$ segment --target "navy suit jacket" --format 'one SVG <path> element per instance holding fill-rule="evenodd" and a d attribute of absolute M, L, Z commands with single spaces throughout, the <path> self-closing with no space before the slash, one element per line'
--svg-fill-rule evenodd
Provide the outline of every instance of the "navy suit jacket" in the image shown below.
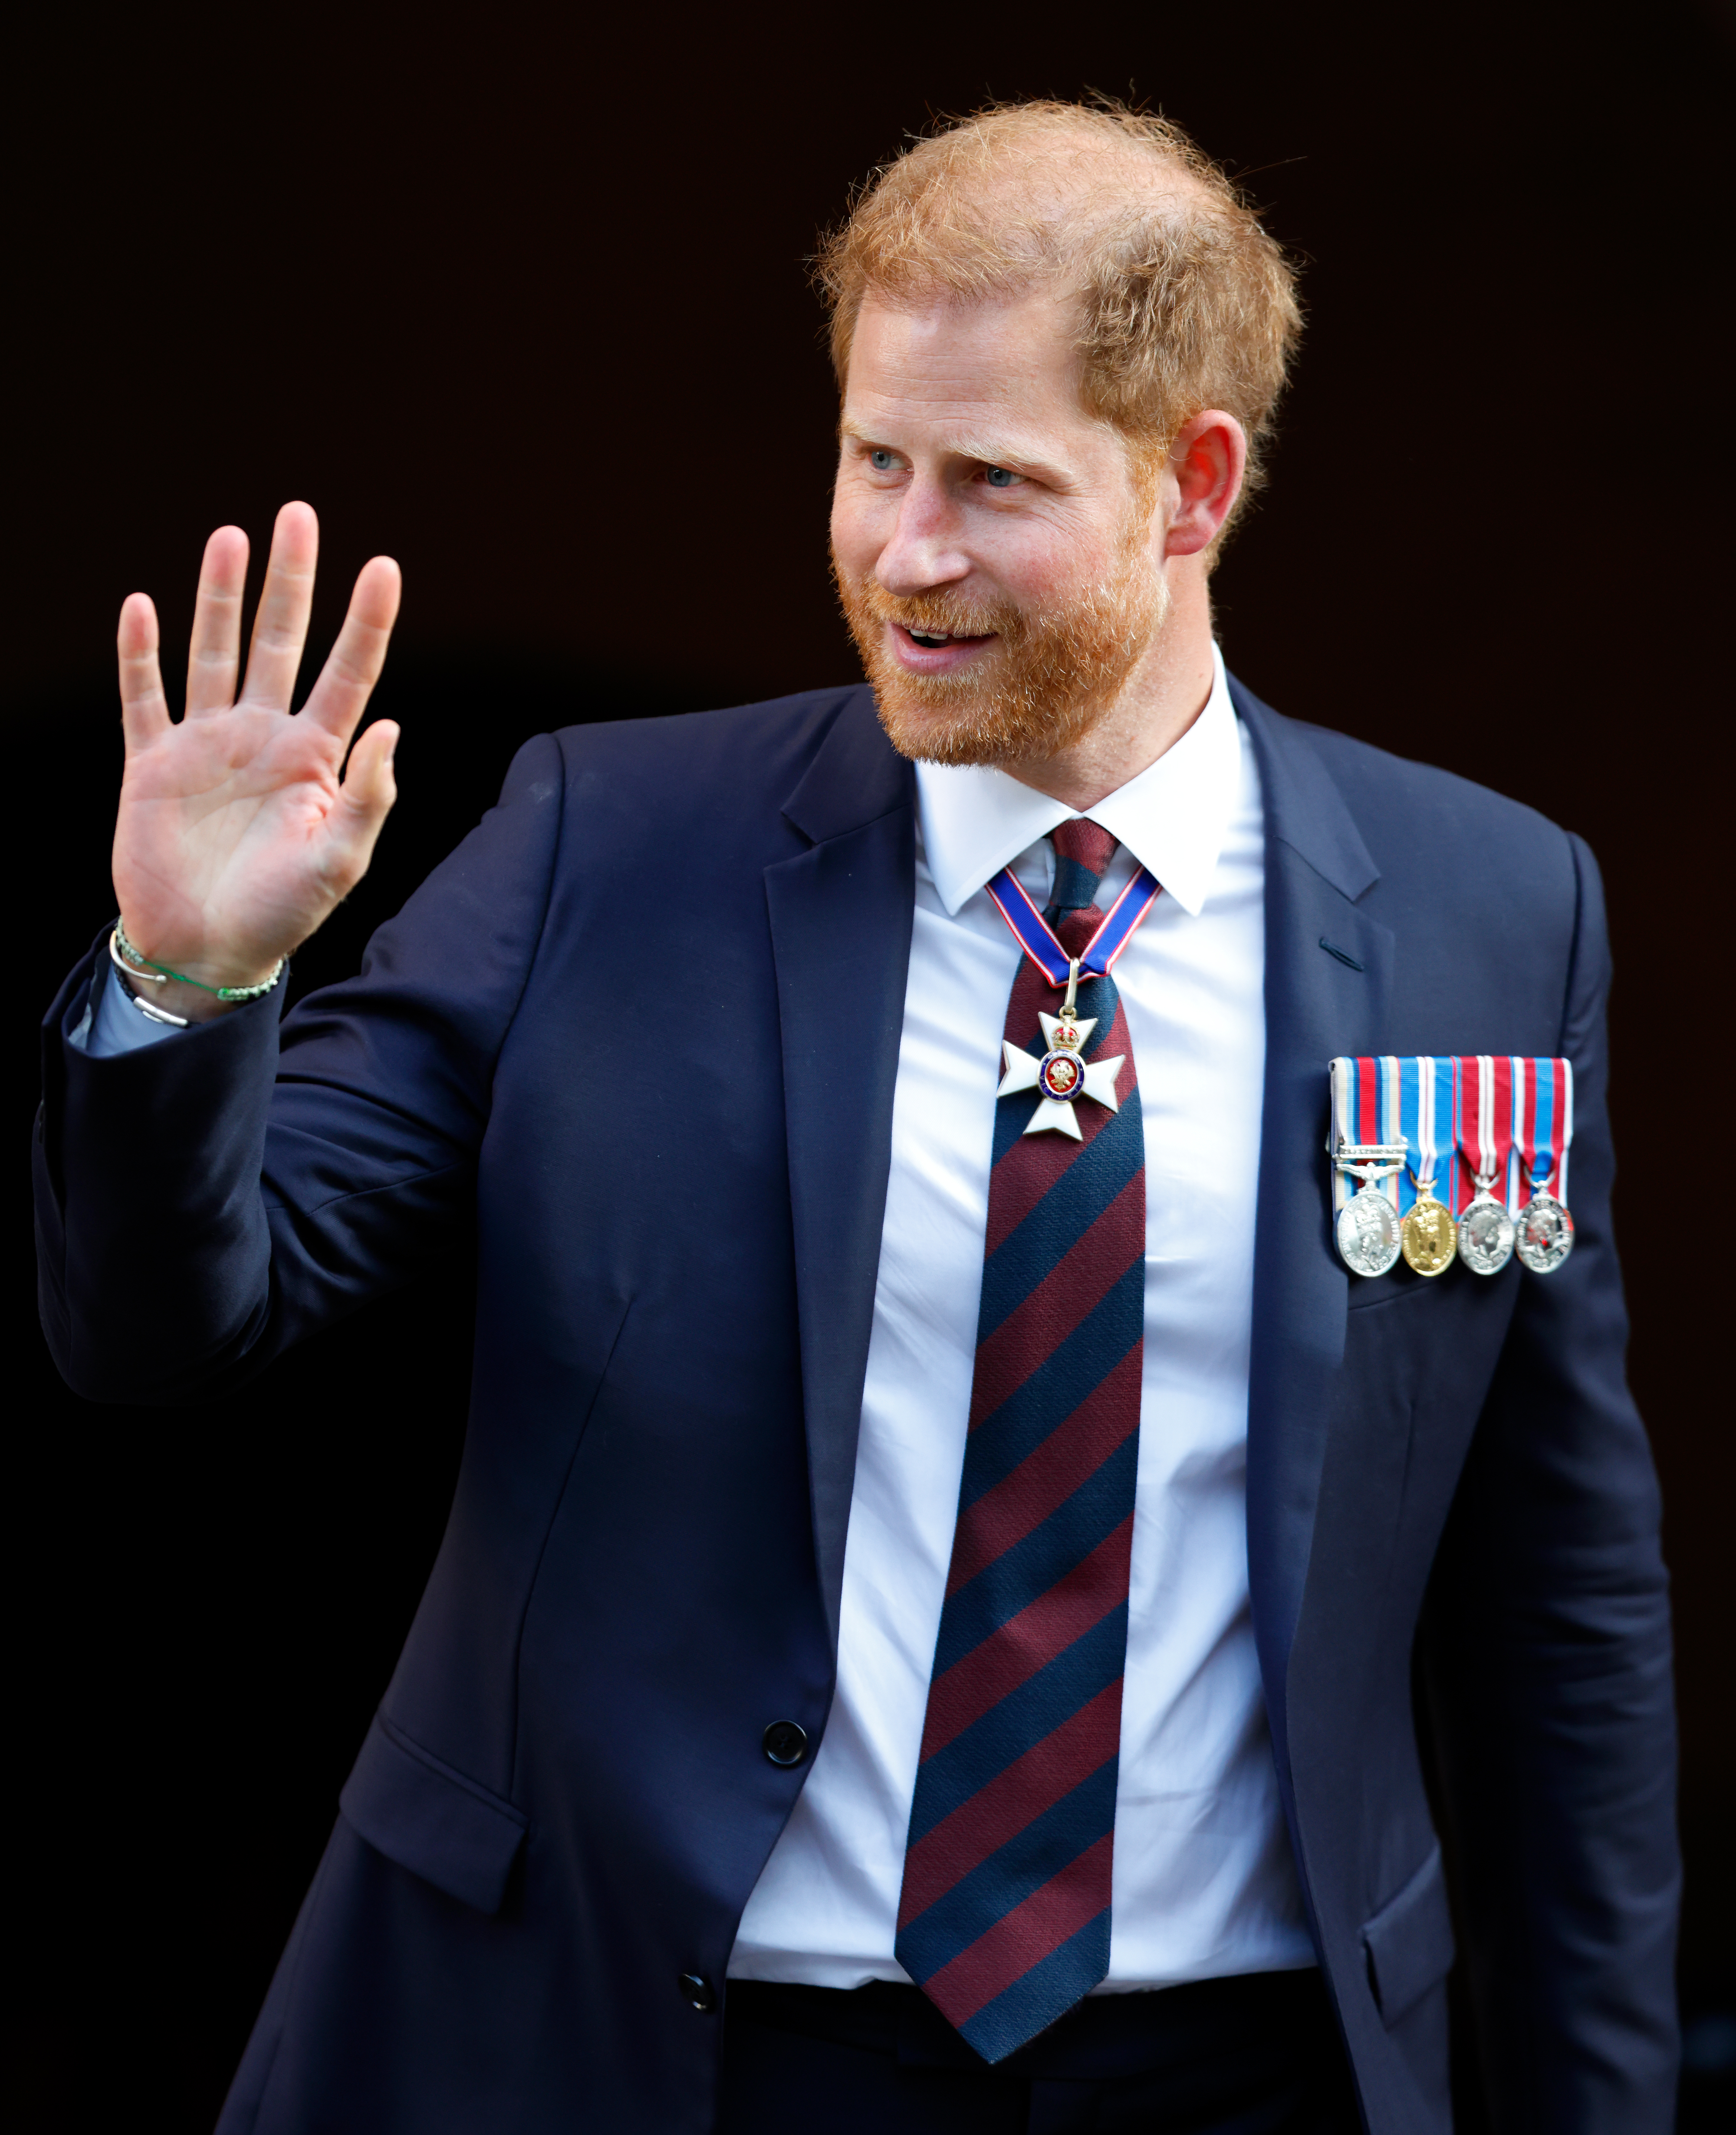
<path fill-rule="evenodd" d="M 66 1379 L 94 1400 L 220 1398 L 305 1334 L 411 1278 L 474 1225 L 480 1253 L 471 1416 L 451 1521 L 419 1610 L 224 2113 L 223 2135 L 556 2135 L 632 2127 L 697 2135 L 713 2125 L 721 2026 L 678 1982 L 723 1978 L 739 1915 L 809 1769 L 768 1762 L 761 1736 L 777 1719 L 823 1736 L 833 1688 L 840 1582 L 881 1228 L 914 886 L 914 782 L 859 686 L 696 717 L 567 730 L 521 750 L 496 808 L 372 942 L 360 975 L 280 1016 L 271 1000 L 139 1053 L 94 1059 L 65 1042 L 106 962 L 87 958 L 49 1015 L 37 1172 L 42 1321 Z M 1447 1976 L 1460 1949 L 1483 2079 L 1503 2129 L 1639 2135 L 1671 2124 L 1675 1854 L 1667 1610 L 1653 1469 L 1623 1378 L 1624 1315 L 1610 1232 L 1603 1013 L 1608 967 L 1598 876 L 1584 846 L 1524 808 L 1447 775 L 1282 719 L 1235 685 L 1265 791 L 1268 1049 L 1257 1225 L 1246 1504 L 1251 1600 L 1281 1792 L 1313 1929 L 1372 2131 L 1426 2135 L 1449 2128 Z M 1576 1072 L 1573 1258 L 1555 1276 L 1348 1278 L 1332 1247 L 1326 1140 L 1330 1056 L 1486 1052 L 1568 1055 Z"/>

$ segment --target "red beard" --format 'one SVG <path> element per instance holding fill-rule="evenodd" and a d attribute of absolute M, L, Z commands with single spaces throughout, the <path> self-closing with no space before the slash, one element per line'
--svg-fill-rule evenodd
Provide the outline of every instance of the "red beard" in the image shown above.
<path fill-rule="evenodd" d="M 1025 610 L 1009 601 L 982 601 L 949 587 L 903 598 L 887 594 L 873 578 L 852 581 L 833 555 L 833 570 L 844 613 L 874 691 L 881 723 L 894 747 L 907 757 L 949 764 L 989 764 L 1052 757 L 1079 739 L 1114 700 L 1162 623 L 1168 607 L 1168 588 L 1151 566 L 1142 541 L 1125 541 L 1113 578 L 1086 588 L 1065 607 L 1046 611 Z M 996 642 L 959 672 L 914 675 L 899 665 L 887 641 L 886 624 L 955 636 L 993 636 Z"/>

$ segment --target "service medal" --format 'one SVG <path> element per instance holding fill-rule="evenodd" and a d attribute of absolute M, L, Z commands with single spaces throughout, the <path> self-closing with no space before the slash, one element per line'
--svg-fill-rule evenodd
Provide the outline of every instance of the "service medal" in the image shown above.
<path fill-rule="evenodd" d="M 1382 1103 L 1377 1063 L 1341 1057 L 1329 1063 L 1332 1130 L 1328 1150 L 1333 1166 L 1334 1236 L 1339 1255 L 1353 1274 L 1367 1278 L 1385 1274 L 1395 1266 L 1402 1247 L 1396 1189 L 1390 1184 L 1401 1170 L 1407 1154 L 1406 1145 L 1391 1134 L 1381 1137 Z"/>
<path fill-rule="evenodd" d="M 1392 1061 L 1388 1079 L 1395 1086 L 1396 1127 L 1406 1143 L 1408 1179 L 1414 1198 L 1401 1218 L 1400 1244 L 1406 1263 L 1419 1275 L 1430 1279 L 1443 1273 L 1456 1256 L 1456 1232 L 1452 1213 L 1435 1193 L 1439 1159 L 1443 1146 L 1449 1154 L 1453 1147 L 1454 1062 L 1451 1057 L 1416 1056 Z"/>
<path fill-rule="evenodd" d="M 1574 1226 L 1568 1208 L 1545 1188 L 1540 1188 L 1519 1213 L 1514 1247 L 1522 1264 L 1534 1274 L 1550 1274 L 1560 1266 L 1571 1252 L 1574 1237 Z"/>
<path fill-rule="evenodd" d="M 1457 1227 L 1458 1255 L 1475 1274 L 1485 1277 L 1497 1274 L 1513 1254 L 1515 1231 L 1506 1203 L 1512 1167 L 1511 1062 L 1507 1057 L 1468 1056 L 1456 1062 L 1454 1101 L 1458 1159 L 1473 1191 L 1463 1207 Z"/>
<path fill-rule="evenodd" d="M 1430 1278 L 1442 1273 L 1456 1256 L 1456 1229 L 1447 1207 L 1434 1197 L 1429 1184 L 1419 1185 L 1419 1197 L 1403 1218 L 1400 1227 L 1400 1247 L 1407 1264 L 1419 1275 Z"/>
<path fill-rule="evenodd" d="M 1531 1196 L 1516 1218 L 1515 1250 L 1525 1267 L 1540 1276 L 1552 1273 L 1567 1260 L 1574 1245 L 1574 1227 L 1565 1203 L 1567 1167 L 1573 1130 L 1573 1082 L 1571 1065 L 1565 1058 L 1515 1058 L 1513 1062 L 1513 1136 Z"/>
<path fill-rule="evenodd" d="M 1353 1273 L 1370 1278 L 1387 1273 L 1397 1261 L 1401 1250 L 1400 1221 L 1389 1196 L 1372 1182 L 1357 1191 L 1338 1213 L 1335 1227 L 1336 1241 L 1342 1256 Z"/>
<path fill-rule="evenodd" d="M 1504 1205 L 1487 1190 L 1488 1182 L 1478 1179 L 1478 1190 L 1459 1218 L 1457 1227 L 1458 1255 L 1475 1274 L 1486 1276 L 1497 1275 L 1511 1256 L 1515 1247 L 1516 1227 Z"/>

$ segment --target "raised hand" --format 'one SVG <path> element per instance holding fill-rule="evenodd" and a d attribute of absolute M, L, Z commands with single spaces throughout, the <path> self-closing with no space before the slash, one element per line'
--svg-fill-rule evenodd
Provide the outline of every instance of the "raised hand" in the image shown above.
<path fill-rule="evenodd" d="M 400 573 L 391 559 L 375 558 L 359 574 L 342 629 L 306 706 L 295 716 L 289 710 L 311 610 L 317 549 L 317 520 L 307 504 L 289 503 L 278 513 L 242 687 L 235 693 L 248 538 L 238 527 L 220 528 L 207 542 L 197 591 L 184 719 L 171 721 L 161 684 L 157 612 L 147 595 L 131 594 L 122 608 L 118 642 L 126 763 L 113 856 L 114 888 L 126 935 L 142 956 L 212 987 L 254 985 L 313 932 L 366 870 L 379 831 L 396 796 L 391 766 L 399 729 L 381 720 L 349 748 L 383 663 L 399 601 Z M 196 1019 L 221 1012 L 220 1002 L 189 985 L 152 988 L 151 1000 Z"/>

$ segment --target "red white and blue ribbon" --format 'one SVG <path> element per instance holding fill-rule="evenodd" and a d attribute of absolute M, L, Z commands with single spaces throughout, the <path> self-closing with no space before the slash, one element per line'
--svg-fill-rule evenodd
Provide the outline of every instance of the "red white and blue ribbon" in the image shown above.
<path fill-rule="evenodd" d="M 1057 989 L 1066 986 L 1071 972 L 1071 961 L 1036 904 L 1008 867 L 989 881 L 985 888 L 1026 953 Z M 1078 958 L 1080 981 L 1108 974 L 1158 895 L 1161 886 L 1156 878 L 1142 867 L 1117 899 Z"/>
<path fill-rule="evenodd" d="M 1399 1181 L 1400 1213 L 1408 1210 L 1425 1191 L 1444 1203 L 1449 1181 L 1445 1174 L 1451 1166 L 1441 1161 L 1453 1150 L 1453 1081 L 1455 1062 L 1451 1057 L 1416 1056 L 1381 1062 L 1383 1072 L 1390 1072 L 1396 1089 L 1397 1130 L 1390 1139 L 1405 1143 L 1409 1160 Z"/>
<path fill-rule="evenodd" d="M 1403 1136 L 1398 1130 L 1400 1107 L 1396 1059 L 1366 1057 L 1336 1058 L 1330 1066 L 1333 1114 L 1333 1154 L 1347 1148 L 1402 1150 Z M 1401 1164 L 1378 1165 L 1369 1173 L 1334 1164 L 1334 1211 L 1341 1211 L 1361 1187 L 1371 1186 L 1400 1211 L 1410 1203 L 1399 1200 L 1400 1190 L 1409 1188 Z"/>
<path fill-rule="evenodd" d="M 1492 1196 L 1511 1209 L 1515 1189 L 1511 1092 L 1513 1062 L 1510 1056 L 1468 1056 L 1454 1061 L 1454 1159 L 1452 1169 L 1453 1196 L 1448 1205 L 1455 1217 L 1470 1204 L 1482 1182 Z"/>
<path fill-rule="evenodd" d="M 1341 1057 L 1330 1063 L 1334 1153 L 1349 1145 L 1404 1147 L 1410 1160 L 1400 1171 L 1376 1183 L 1401 1216 L 1415 1203 L 1418 1182 L 1429 1184 L 1456 1218 L 1469 1204 L 1479 1176 L 1489 1180 L 1489 1190 L 1516 1217 L 1536 1190 L 1545 1189 L 1566 1203 L 1568 1156 L 1573 1133 L 1573 1073 L 1568 1059 L 1524 1056 Z M 1334 1207 L 1341 1210 L 1358 1188 L 1360 1179 L 1334 1164 Z"/>
<path fill-rule="evenodd" d="M 1568 1156 L 1573 1134 L 1573 1083 L 1571 1063 L 1563 1058 L 1514 1058 L 1511 1061 L 1511 1131 L 1518 1159 L 1510 1193 L 1509 1210 L 1515 1214 L 1535 1192 L 1546 1188 L 1556 1200 L 1566 1204 Z"/>

